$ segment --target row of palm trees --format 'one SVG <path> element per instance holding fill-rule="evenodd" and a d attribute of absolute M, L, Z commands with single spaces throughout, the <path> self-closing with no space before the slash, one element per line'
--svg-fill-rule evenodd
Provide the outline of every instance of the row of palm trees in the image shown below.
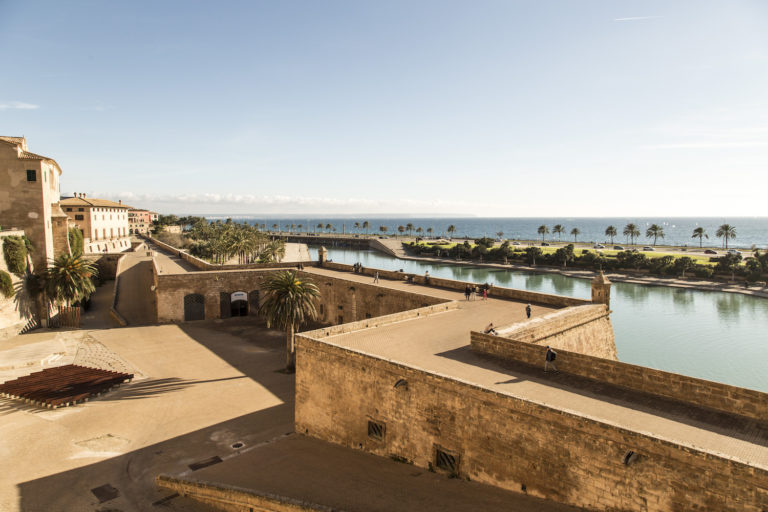
<path fill-rule="evenodd" d="M 558 235 L 558 240 L 561 240 L 560 236 L 566 232 L 566 228 L 562 225 L 558 224 L 552 227 L 552 233 Z M 537 232 L 542 238 L 543 242 L 545 235 L 550 233 L 549 229 L 546 225 L 542 225 L 538 227 Z M 574 238 L 574 242 L 576 242 L 578 236 L 582 232 L 576 227 L 571 229 L 570 233 Z"/>
<path fill-rule="evenodd" d="M 735 227 L 729 224 L 722 224 L 716 231 L 716 237 L 723 239 L 724 248 L 728 249 L 728 241 L 736 238 L 736 231 Z M 628 243 L 634 244 L 635 240 L 641 236 L 641 232 L 637 225 L 633 223 L 629 223 L 624 226 L 622 233 L 625 236 Z M 653 238 L 653 245 L 657 244 L 659 238 L 665 238 L 664 228 L 657 224 L 652 224 L 646 229 L 645 236 L 648 238 Z M 703 238 L 710 238 L 703 227 L 698 227 L 693 230 L 692 238 L 699 238 L 700 242 L 700 247 L 703 247 Z M 606 228 L 605 233 L 611 240 L 612 245 L 614 241 L 614 237 L 618 236 L 618 231 L 615 226 L 611 225 Z M 558 224 L 552 227 L 552 235 L 558 235 L 558 240 L 560 240 L 560 235 L 565 233 L 567 229 L 562 225 Z M 545 236 L 551 232 L 546 225 L 540 225 L 537 231 L 543 241 Z M 576 243 L 578 235 L 581 233 L 578 228 L 574 227 L 570 232 Z M 502 233 L 497 233 L 500 237 Z"/>
<path fill-rule="evenodd" d="M 214 263 L 223 264 L 237 255 L 239 265 L 257 262 L 263 263 L 278 262 L 285 256 L 285 242 L 280 239 L 271 240 L 267 235 L 260 231 L 258 226 L 228 222 L 224 223 L 216 222 L 212 223 L 198 222 L 185 235 L 196 243 L 192 248 L 193 253 L 210 258 Z"/>

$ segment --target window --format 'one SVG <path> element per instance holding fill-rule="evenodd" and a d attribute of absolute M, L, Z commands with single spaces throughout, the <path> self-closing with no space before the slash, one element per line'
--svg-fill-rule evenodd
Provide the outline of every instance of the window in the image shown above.
<path fill-rule="evenodd" d="M 78 208 L 78 210 L 76 211 L 83 212 L 84 210 L 84 208 Z"/>
<path fill-rule="evenodd" d="M 70 212 L 74 210 L 71 208 L 66 208 L 66 211 Z"/>
<path fill-rule="evenodd" d="M 27 181 L 31 182 L 35 182 L 37 178 L 36 177 L 36 170 L 27 170 Z"/>
<path fill-rule="evenodd" d="M 368 437 L 380 441 L 382 440 L 385 432 L 385 424 L 368 420 Z"/>
<path fill-rule="evenodd" d="M 448 471 L 452 474 L 456 474 L 458 469 L 458 456 L 454 454 L 450 453 L 439 448 L 436 448 L 435 461 L 435 467 Z"/>
<path fill-rule="evenodd" d="M 84 220 L 84 216 L 80 214 L 76 214 L 75 216 L 75 220 Z"/>

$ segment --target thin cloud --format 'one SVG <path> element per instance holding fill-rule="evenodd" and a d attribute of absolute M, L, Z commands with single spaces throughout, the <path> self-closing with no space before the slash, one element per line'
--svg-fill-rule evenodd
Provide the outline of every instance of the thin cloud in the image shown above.
<path fill-rule="evenodd" d="M 0 103 L 0 110 L 14 109 L 25 110 L 32 110 L 40 108 L 39 105 L 22 102 L 10 102 L 8 103 Z"/>
<path fill-rule="evenodd" d="M 647 149 L 724 149 L 737 148 L 760 147 L 764 147 L 768 146 L 768 142 L 762 141 L 744 141 L 742 142 L 700 142 L 682 143 L 660 144 L 643 146 Z"/>
<path fill-rule="evenodd" d="M 660 18 L 663 16 L 638 16 L 636 17 L 629 17 L 617 18 L 612 21 L 620 22 L 635 21 L 640 21 Z"/>

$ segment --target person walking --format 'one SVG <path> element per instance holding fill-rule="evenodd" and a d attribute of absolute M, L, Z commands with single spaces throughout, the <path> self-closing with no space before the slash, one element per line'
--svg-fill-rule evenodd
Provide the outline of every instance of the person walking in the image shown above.
<path fill-rule="evenodd" d="M 525 309 L 526 313 L 528 319 L 530 319 L 532 310 L 530 303 L 529 305 L 528 303 Z"/>
<path fill-rule="evenodd" d="M 376 271 L 374 277 L 374 283 L 379 283 L 379 275 L 378 271 Z"/>
<path fill-rule="evenodd" d="M 551 365 L 555 372 L 559 372 L 554 362 L 556 358 L 557 353 L 548 346 L 547 345 L 547 349 L 545 357 L 545 363 L 544 370 L 546 373 Z"/>
<path fill-rule="evenodd" d="M 483 287 L 482 290 L 482 300 L 487 300 L 487 296 L 488 290 L 486 287 Z"/>
<path fill-rule="evenodd" d="M 471 290 L 470 286 L 468 284 L 465 288 L 465 298 L 468 302 L 470 300 Z"/>

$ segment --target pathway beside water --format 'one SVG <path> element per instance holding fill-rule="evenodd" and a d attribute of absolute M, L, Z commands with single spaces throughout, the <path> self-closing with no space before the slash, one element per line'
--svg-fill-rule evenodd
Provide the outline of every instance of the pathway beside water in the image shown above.
<path fill-rule="evenodd" d="M 621 282 L 613 284 L 611 307 L 619 359 L 626 362 L 768 392 L 768 374 L 763 367 L 768 358 L 768 300 L 756 297 L 727 293 L 652 286 Z M 428 270 L 433 276 L 513 288 L 585 298 L 589 298 L 591 292 L 589 280 L 563 276 L 559 274 L 538 273 L 397 259 L 375 251 L 329 248 L 328 258 L 336 262 L 353 264 L 360 261 L 364 266 L 422 274 Z M 317 257 L 317 248 L 311 248 L 313 258 Z"/>

